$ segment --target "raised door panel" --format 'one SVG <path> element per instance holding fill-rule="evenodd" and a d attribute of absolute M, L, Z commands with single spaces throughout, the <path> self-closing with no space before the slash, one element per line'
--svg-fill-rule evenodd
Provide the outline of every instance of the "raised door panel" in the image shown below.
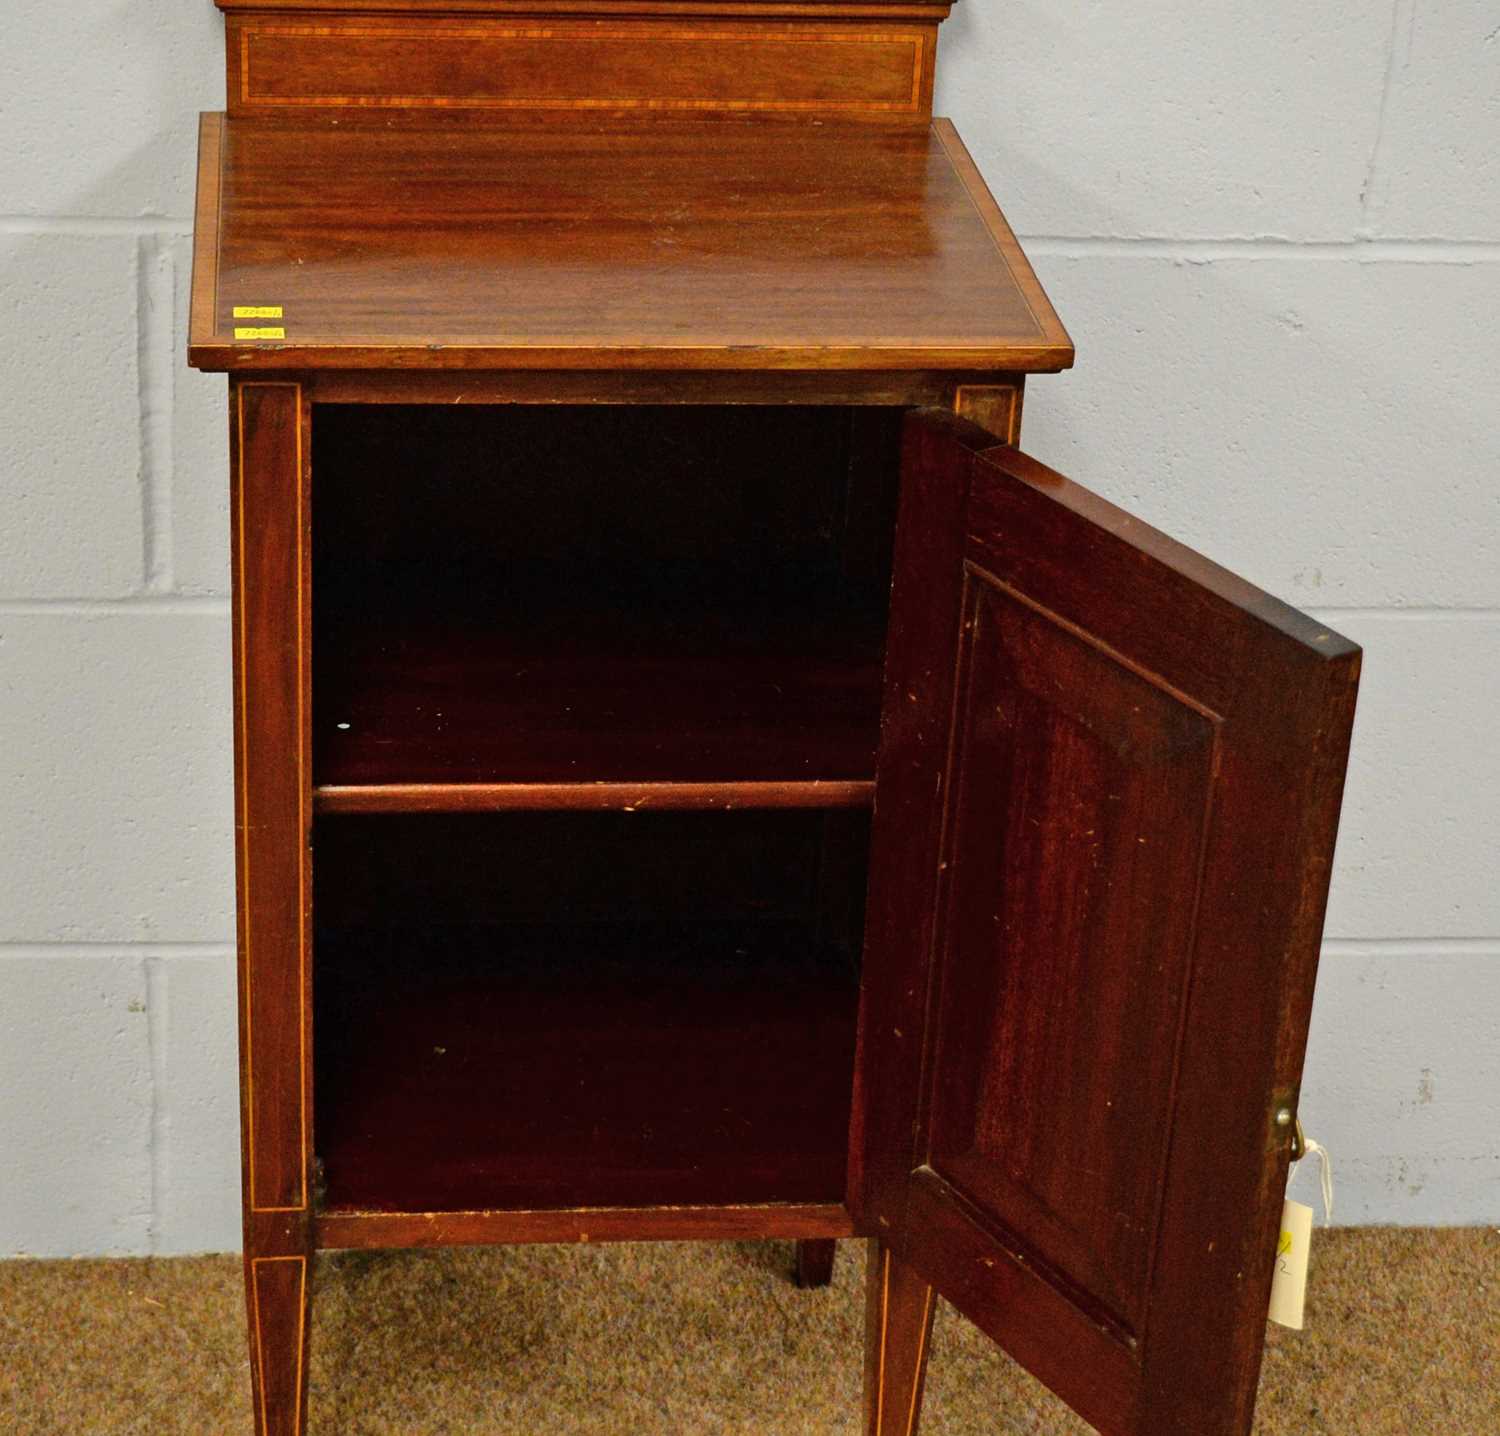
<path fill-rule="evenodd" d="M 922 415 L 908 429 L 874 844 L 853 1194 L 863 1224 L 1103 1431 L 1121 1436 L 1230 1436 L 1249 1427 L 1358 667 L 1354 646 L 962 421 Z"/>
<path fill-rule="evenodd" d="M 1193 913 L 1178 897 L 1194 887 L 1210 808 L 1218 725 L 1214 718 L 1147 676 L 1131 671 L 1014 595 L 981 570 L 968 570 L 949 852 L 959 854 L 945 916 L 946 965 L 964 978 L 944 984 L 938 1006 L 930 1116 L 930 1166 L 978 1206 L 1004 1213 L 1009 1226 L 1099 1302 L 1100 1316 L 1124 1331 L 1139 1332 L 1146 1302 L 1147 1234 L 1154 1228 L 1166 1149 L 1173 1046 L 1159 1038 L 1181 1024 Z M 1158 959 L 1136 970 L 1130 954 L 1150 950 Z"/>

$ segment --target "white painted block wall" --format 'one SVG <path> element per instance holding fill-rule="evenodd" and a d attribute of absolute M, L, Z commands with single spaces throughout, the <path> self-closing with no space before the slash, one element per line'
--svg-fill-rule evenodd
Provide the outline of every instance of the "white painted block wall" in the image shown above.
<path fill-rule="evenodd" d="M 1491 0 L 1327 0 L 1315 6 L 1166 0 L 1150 5 L 962 0 L 943 35 L 939 110 L 956 118 L 1078 343 L 1078 369 L 1031 384 L 1026 443 L 1033 452 L 1361 641 L 1367 663 L 1304 1100 L 1307 1125 L 1338 1157 L 1341 1219 L 1358 1222 L 1500 1222 L 1500 341 L 1500 16 Z M 0 1254 L 220 1251 L 238 1246 L 224 388 L 182 366 L 196 111 L 221 106 L 221 19 L 208 0 L 8 0 L 0 65 L 0 613 Z"/>

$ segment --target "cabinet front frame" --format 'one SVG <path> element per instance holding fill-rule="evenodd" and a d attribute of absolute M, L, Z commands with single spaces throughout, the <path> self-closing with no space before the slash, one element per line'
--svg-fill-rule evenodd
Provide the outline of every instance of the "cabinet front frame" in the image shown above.
<path fill-rule="evenodd" d="M 849 1193 L 843 1202 L 430 1212 L 318 1211 L 313 1109 L 311 647 L 311 427 L 316 403 L 637 404 L 811 404 L 951 407 L 1013 444 L 1019 435 L 1024 375 L 903 374 L 423 374 L 332 372 L 272 378 L 249 373 L 230 375 L 235 728 L 244 1214 L 252 1325 L 265 1261 L 309 1261 L 313 1249 L 464 1244 L 657 1239 L 837 1238 L 858 1235 Z"/>

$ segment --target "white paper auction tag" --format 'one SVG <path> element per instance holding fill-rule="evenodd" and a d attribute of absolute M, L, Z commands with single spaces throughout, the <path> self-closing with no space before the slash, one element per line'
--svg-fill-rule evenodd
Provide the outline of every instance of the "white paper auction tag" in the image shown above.
<path fill-rule="evenodd" d="M 1313 1208 L 1288 1199 L 1284 1204 L 1270 1303 L 1269 1316 L 1272 1321 L 1295 1330 L 1302 1330 L 1313 1219 Z"/>

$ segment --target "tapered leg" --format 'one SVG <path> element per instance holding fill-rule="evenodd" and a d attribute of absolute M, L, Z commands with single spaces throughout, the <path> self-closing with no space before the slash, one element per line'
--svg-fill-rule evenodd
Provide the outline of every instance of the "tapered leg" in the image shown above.
<path fill-rule="evenodd" d="M 310 406 L 300 383 L 246 379 L 231 383 L 232 528 L 234 592 L 236 798 L 244 1252 L 256 1436 L 304 1436 L 308 1330 L 312 1256 L 311 1217 L 310 788 L 308 621 L 308 472 Z"/>
<path fill-rule="evenodd" d="M 246 1275 L 255 1429 L 257 1436 L 303 1436 L 306 1427 L 307 1339 L 310 1312 L 311 1260 L 307 1255 L 262 1257 L 246 1256 Z"/>
<path fill-rule="evenodd" d="M 796 1278 L 798 1286 L 808 1289 L 828 1286 L 831 1282 L 837 1243 L 835 1239 L 805 1239 L 797 1242 L 796 1260 L 797 1264 Z"/>
<path fill-rule="evenodd" d="M 918 1427 L 935 1298 L 934 1289 L 892 1255 L 883 1243 L 872 1239 L 868 1246 L 865 1386 L 866 1436 L 915 1436 Z"/>

